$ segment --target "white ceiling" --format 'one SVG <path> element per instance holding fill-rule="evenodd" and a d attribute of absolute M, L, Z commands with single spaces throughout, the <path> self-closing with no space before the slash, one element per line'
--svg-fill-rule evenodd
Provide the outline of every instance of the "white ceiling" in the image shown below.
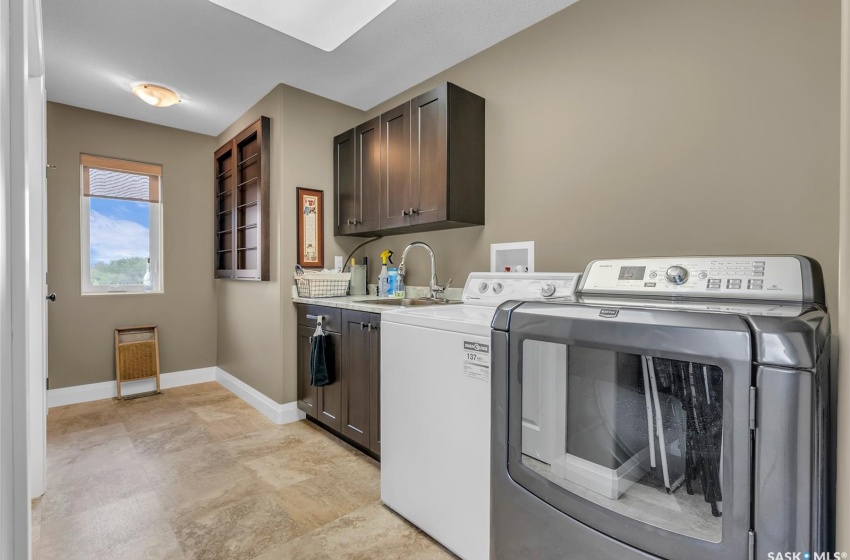
<path fill-rule="evenodd" d="M 280 82 L 366 110 L 572 4 L 577 0 L 399 0 L 331 53 L 320 50 L 204 0 L 43 0 L 48 100 L 216 136 Z M 144 81 L 174 88 L 185 102 L 168 108 L 153 108 L 131 94 L 131 86 Z"/>

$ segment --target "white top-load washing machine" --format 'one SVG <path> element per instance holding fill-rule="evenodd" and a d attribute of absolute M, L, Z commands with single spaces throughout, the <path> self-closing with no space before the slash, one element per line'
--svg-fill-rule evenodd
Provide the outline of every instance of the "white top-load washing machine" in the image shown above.
<path fill-rule="evenodd" d="M 407 308 L 382 314 L 381 365 L 381 432 L 382 436 L 381 495 L 383 502 L 465 560 L 485 560 L 489 558 L 491 401 L 490 374 L 490 326 L 497 306 L 508 300 L 528 301 L 557 300 L 571 297 L 581 275 L 574 273 L 472 273 L 467 280 L 461 305 L 444 305 Z"/>

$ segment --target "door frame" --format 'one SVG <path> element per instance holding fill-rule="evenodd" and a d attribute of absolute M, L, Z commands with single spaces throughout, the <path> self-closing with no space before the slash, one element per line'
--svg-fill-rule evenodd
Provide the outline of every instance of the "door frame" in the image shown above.
<path fill-rule="evenodd" d="M 11 0 L 0 4 L 0 116 L 0 214 L 0 343 L 0 560 L 27 559 L 31 555 L 29 466 L 30 432 L 30 387 L 28 349 L 28 296 L 32 295 L 28 285 L 28 245 L 27 186 L 30 173 L 26 156 L 31 152 L 28 137 L 35 143 L 43 142 L 43 130 L 28 130 L 28 83 L 30 74 L 44 75 L 41 28 L 41 0 Z M 43 146 L 37 155 L 43 158 Z"/>
<path fill-rule="evenodd" d="M 47 367 L 47 319 L 46 182 L 46 98 L 41 27 L 40 0 L 32 0 L 30 4 L 28 70 L 26 91 L 27 131 L 27 177 L 26 190 L 27 212 L 27 297 L 27 374 L 29 381 L 29 396 L 30 442 L 29 453 L 30 499 L 44 495 L 46 488 L 46 418 L 47 414 L 46 391 Z"/>
<path fill-rule="evenodd" d="M 839 208 L 838 308 L 839 312 L 836 328 L 837 347 L 835 356 L 850 350 L 850 0 L 842 0 L 841 4 L 840 135 L 839 161 L 840 165 L 839 188 L 840 195 Z M 845 381 L 838 384 L 837 407 L 838 424 L 837 441 L 837 473 L 846 473 L 850 465 L 850 380 L 850 353 L 845 360 L 837 360 L 838 378 Z M 836 494 L 837 509 L 836 532 L 836 551 L 850 551 L 850 479 L 838 475 Z"/>

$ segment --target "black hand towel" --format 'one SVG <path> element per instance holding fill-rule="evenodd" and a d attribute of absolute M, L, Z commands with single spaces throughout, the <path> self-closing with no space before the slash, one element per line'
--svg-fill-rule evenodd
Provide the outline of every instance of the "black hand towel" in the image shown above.
<path fill-rule="evenodd" d="M 314 335 L 311 339 L 311 385 L 317 387 L 328 385 L 330 382 L 330 378 L 326 358 L 326 337 L 323 335 Z"/>

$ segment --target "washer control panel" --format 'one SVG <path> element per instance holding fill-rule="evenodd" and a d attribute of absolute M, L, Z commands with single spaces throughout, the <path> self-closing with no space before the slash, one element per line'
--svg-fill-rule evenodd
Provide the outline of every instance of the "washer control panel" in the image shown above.
<path fill-rule="evenodd" d="M 724 297 L 740 299 L 751 299 L 803 301 L 802 267 L 796 258 L 785 256 L 746 256 L 742 257 L 673 257 L 597 260 L 589 264 L 578 291 L 585 294 L 618 294 L 673 295 L 700 297 Z"/>
<path fill-rule="evenodd" d="M 555 300 L 570 297 L 575 293 L 581 274 L 577 273 L 479 273 L 475 272 L 469 275 L 463 292 L 462 301 L 467 304 L 495 307 L 506 301 L 512 300 L 535 301 Z"/>

